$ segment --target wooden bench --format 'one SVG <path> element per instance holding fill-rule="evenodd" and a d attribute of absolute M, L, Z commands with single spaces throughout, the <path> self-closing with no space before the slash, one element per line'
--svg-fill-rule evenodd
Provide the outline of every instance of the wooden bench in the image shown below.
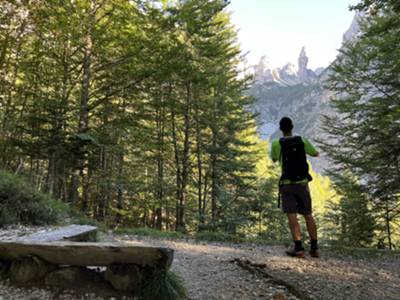
<path fill-rule="evenodd" d="M 73 240 L 87 240 L 98 228 L 90 226 L 71 225 L 16 238 L 11 241 L 0 241 L 0 272 L 5 270 L 13 283 L 18 284 L 44 284 L 67 288 L 75 287 L 84 283 L 88 286 L 107 286 L 111 285 L 117 292 L 137 292 L 147 280 L 165 273 L 172 264 L 174 251 L 168 248 L 156 247 L 148 247 L 119 243 L 76 242 Z"/>
<path fill-rule="evenodd" d="M 61 241 L 55 242 L 36 242 L 19 241 L 15 242 L 0 242 L 0 260 L 12 261 L 34 256 L 42 260 L 55 265 L 84 266 L 106 266 L 118 264 L 133 264 L 144 267 L 154 267 L 165 270 L 169 268 L 173 259 L 173 250 L 166 248 L 162 248 L 126 245 L 122 243 L 91 243 Z"/>
<path fill-rule="evenodd" d="M 15 239 L 16 241 L 29 242 L 51 242 L 65 240 L 80 242 L 92 241 L 94 242 L 96 238 L 97 228 L 96 226 L 84 225 L 76 225 L 72 224 L 74 225 L 70 225 L 43 231 L 40 231 L 32 234 L 19 237 Z"/>

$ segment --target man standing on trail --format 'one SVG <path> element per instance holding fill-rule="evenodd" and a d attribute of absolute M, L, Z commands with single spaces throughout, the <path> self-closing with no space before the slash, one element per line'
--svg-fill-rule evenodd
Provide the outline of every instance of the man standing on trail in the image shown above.
<path fill-rule="evenodd" d="M 307 229 L 311 243 L 311 247 L 309 253 L 312 257 L 319 257 L 317 238 L 317 228 L 312 213 L 312 206 L 308 183 L 312 178 L 309 173 L 308 165 L 306 157 L 307 154 L 314 157 L 318 157 L 319 153 L 314 147 L 306 138 L 292 135 L 293 126 L 292 119 L 285 117 L 280 120 L 280 129 L 283 135 L 281 139 L 272 141 L 271 152 L 271 157 L 274 162 L 280 161 L 282 172 L 279 187 L 279 200 L 282 199 L 282 206 L 283 212 L 287 214 L 289 225 L 294 242 L 286 251 L 288 255 L 302 258 L 304 255 L 304 249 L 302 243 L 300 226 L 297 218 L 297 214 L 302 214 L 305 218 Z"/>

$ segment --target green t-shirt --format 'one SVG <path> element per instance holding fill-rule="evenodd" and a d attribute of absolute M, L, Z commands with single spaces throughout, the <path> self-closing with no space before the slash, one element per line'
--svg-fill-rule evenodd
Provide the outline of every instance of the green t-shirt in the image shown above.
<path fill-rule="evenodd" d="M 282 168 L 282 161 L 280 153 L 281 153 L 281 146 L 278 138 L 272 141 L 272 142 L 270 154 L 271 159 L 275 162 L 279 160 L 281 166 Z M 302 137 L 302 141 L 303 141 L 306 154 L 313 156 L 317 155 L 318 151 L 315 148 L 306 138 Z M 292 182 L 289 180 L 285 180 L 281 183 L 284 184 L 302 183 L 306 183 L 309 181 L 307 179 L 300 181 L 296 182 Z M 286 137 L 289 138 L 291 137 Z"/>

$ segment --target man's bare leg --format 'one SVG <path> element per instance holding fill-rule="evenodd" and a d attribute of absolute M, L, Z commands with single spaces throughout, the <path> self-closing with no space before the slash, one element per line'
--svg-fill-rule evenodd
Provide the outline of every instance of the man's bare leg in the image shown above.
<path fill-rule="evenodd" d="M 289 225 L 293 239 L 294 241 L 298 241 L 301 240 L 301 231 L 299 223 L 297 218 L 297 214 L 293 213 L 288 213 L 287 215 L 288 217 Z"/>
<path fill-rule="evenodd" d="M 294 243 L 294 248 L 292 245 L 286 252 L 286 254 L 297 257 L 302 258 L 304 257 L 304 249 L 302 245 L 301 236 L 301 231 L 299 223 L 298 224 L 297 214 L 293 213 L 289 213 L 291 214 L 287 214 L 289 223 L 289 225 L 292 235 Z"/>
<path fill-rule="evenodd" d="M 304 216 L 306 223 L 307 229 L 311 242 L 311 248 L 310 252 L 309 252 L 312 257 L 319 257 L 318 245 L 317 238 L 317 229 L 315 221 L 312 215 L 310 214 L 308 215 L 304 215 Z"/>
<path fill-rule="evenodd" d="M 312 215 L 313 214 L 307 214 L 309 215 L 304 215 L 304 216 L 306 223 L 307 230 L 310 238 L 310 240 L 317 240 L 317 229 L 315 221 Z"/>

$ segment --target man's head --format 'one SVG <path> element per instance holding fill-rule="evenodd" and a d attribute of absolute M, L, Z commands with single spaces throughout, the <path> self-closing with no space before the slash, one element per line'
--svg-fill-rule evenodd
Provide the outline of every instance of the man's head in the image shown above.
<path fill-rule="evenodd" d="M 283 117 L 280 121 L 279 123 L 280 127 L 280 131 L 281 130 L 283 134 L 289 134 L 291 133 L 293 128 L 293 124 L 291 119 L 287 117 Z"/>

